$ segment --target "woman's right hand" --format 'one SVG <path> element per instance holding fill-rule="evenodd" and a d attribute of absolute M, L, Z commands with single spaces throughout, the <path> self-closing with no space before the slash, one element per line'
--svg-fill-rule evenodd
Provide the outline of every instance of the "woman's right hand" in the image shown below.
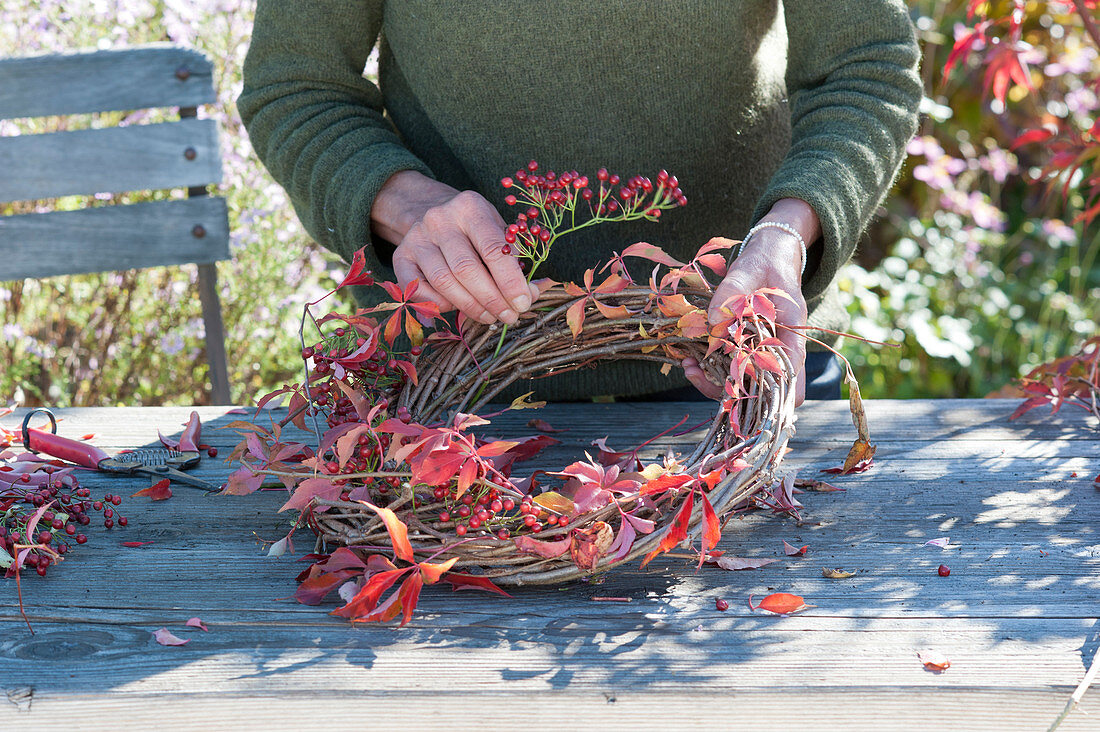
<path fill-rule="evenodd" d="M 488 324 L 498 321 L 513 325 L 539 295 L 538 287 L 528 283 L 515 256 L 502 253 L 506 225 L 499 213 L 486 199 L 472 191 L 460 191 L 414 171 L 402 171 L 391 177 L 377 194 L 371 213 L 372 232 L 376 235 L 397 245 L 393 257 L 393 268 L 401 287 L 418 279 L 417 299 L 434 301 L 442 311 L 457 309 L 475 320 Z"/>

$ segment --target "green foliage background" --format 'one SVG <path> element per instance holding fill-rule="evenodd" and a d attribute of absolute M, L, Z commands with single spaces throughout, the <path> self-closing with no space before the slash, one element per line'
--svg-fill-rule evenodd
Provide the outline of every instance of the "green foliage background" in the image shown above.
<path fill-rule="evenodd" d="M 1100 65 L 1059 3 L 1030 3 L 1036 94 L 1010 102 L 1006 115 L 995 114 L 981 90 L 981 69 L 974 65 L 945 86 L 939 77 L 956 25 L 966 19 L 963 0 L 911 2 L 925 51 L 926 100 L 920 142 L 878 220 L 861 245 L 857 260 L 841 273 L 840 283 L 858 335 L 900 343 L 895 349 L 850 342 L 843 346 L 870 397 L 983 396 L 1036 364 L 1063 353 L 1096 329 L 1100 316 L 1100 268 L 1096 264 L 1098 233 L 1067 225 L 1081 201 L 1044 198 L 1027 174 L 1042 161 L 1006 151 L 1016 133 L 1047 114 L 1081 115 L 1085 127 L 1099 105 L 1084 87 L 1082 67 L 1096 75 Z M 220 103 L 203 111 L 221 125 L 226 182 L 218 192 L 229 200 L 233 261 L 218 264 L 234 399 L 242 404 L 298 375 L 297 330 L 302 304 L 325 292 L 345 267 L 309 241 L 296 220 L 286 198 L 252 153 L 235 107 L 255 2 L 160 0 L 16 0 L 0 6 L 0 57 L 170 41 L 196 47 L 215 60 Z M 0 283 L 0 395 L 27 405 L 202 404 L 209 399 L 202 327 L 193 266 Z M 48 120 L 0 120 L 0 135 L 143 121 L 153 113 Z M 3 214 L 79 206 L 86 201 L 71 199 L 0 206 Z M 1074 59 L 1078 73 L 1045 73 L 1063 56 Z M 98 203 L 155 198 L 166 194 L 103 197 Z"/>

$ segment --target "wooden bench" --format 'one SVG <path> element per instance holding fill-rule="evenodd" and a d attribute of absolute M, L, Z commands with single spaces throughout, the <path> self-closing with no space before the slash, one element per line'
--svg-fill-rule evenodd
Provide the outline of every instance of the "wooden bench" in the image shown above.
<path fill-rule="evenodd" d="M 184 264 L 197 264 L 213 403 L 229 404 L 230 399 L 223 328 L 214 262 L 229 259 L 227 206 L 224 198 L 208 196 L 206 186 L 223 180 L 216 121 L 196 118 L 197 106 L 216 101 L 210 60 L 193 50 L 163 44 L 122 50 L 0 59 L 0 119 L 24 118 L 178 107 L 179 121 L 27 135 L 0 137 L 0 201 L 9 202 L 58 198 L 64 196 L 186 188 L 187 198 L 122 205 L 101 205 L 77 210 L 0 216 L 0 281 Z"/>

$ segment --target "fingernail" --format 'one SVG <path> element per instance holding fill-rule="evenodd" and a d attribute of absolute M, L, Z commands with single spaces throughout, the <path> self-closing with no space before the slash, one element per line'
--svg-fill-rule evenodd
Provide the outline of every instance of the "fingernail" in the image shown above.
<path fill-rule="evenodd" d="M 531 307 L 531 298 L 527 295 L 520 295 L 512 302 L 518 312 L 525 312 Z"/>
<path fill-rule="evenodd" d="M 505 310 L 501 315 L 501 320 L 510 325 L 518 321 L 518 317 L 517 313 L 511 310 Z"/>

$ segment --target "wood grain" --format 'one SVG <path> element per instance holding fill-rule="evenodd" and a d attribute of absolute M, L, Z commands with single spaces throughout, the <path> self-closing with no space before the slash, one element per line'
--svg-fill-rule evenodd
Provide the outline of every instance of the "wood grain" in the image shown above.
<path fill-rule="evenodd" d="M 289 600 L 300 565 L 294 557 L 266 558 L 261 542 L 284 534 L 290 517 L 274 513 L 286 494 L 271 490 L 247 497 L 204 496 L 180 486 L 166 503 L 126 498 L 119 509 L 132 520 L 126 531 L 99 529 L 46 578 L 23 584 L 27 612 L 39 635 L 25 632 L 11 583 L 0 584 L 0 660 L 10 704 L 0 703 L 0 728 L 29 728 L 70 713 L 88 729 L 111 729 L 120 717 L 139 728 L 169 717 L 180 729 L 258 727 L 331 728 L 335 719 L 385 718 L 387 726 L 431 727 L 473 715 L 484 723 L 534 714 L 543 726 L 626 726 L 639 729 L 1043 729 L 1055 718 L 1100 646 L 1100 498 L 1090 479 L 1100 472 L 1094 424 L 1079 412 L 1007 422 L 1015 401 L 868 402 L 871 429 L 880 445 L 875 467 L 865 474 L 827 478 L 845 492 L 800 494 L 802 521 L 755 512 L 728 523 L 721 548 L 737 556 L 765 556 L 779 561 L 756 571 L 729 572 L 668 558 L 613 573 L 600 582 L 515 590 L 513 599 L 429 587 L 409 627 L 351 626 L 327 614 L 333 603 L 311 608 Z M 546 461 L 574 459 L 593 437 L 614 433 L 614 444 L 634 444 L 689 412 L 707 415 L 707 404 L 551 405 L 537 416 L 569 431 Z M 93 441 L 109 450 L 155 444 L 156 429 L 177 434 L 190 408 L 60 410 L 62 434 L 97 433 Z M 814 403 L 800 409 L 799 433 L 785 464 L 808 475 L 843 458 L 851 422 L 842 403 Z M 776 591 L 799 593 L 817 607 L 786 619 L 748 610 L 746 600 Z M 198 410 L 204 421 L 203 440 L 227 452 L 237 438 L 219 427 L 244 416 L 209 407 Z M 1100 711 L 1100 692 L 1093 689 L 1062 729 L 1091 730 Z M 97 492 L 133 493 L 146 483 L 99 474 L 81 478 Z M 915 654 L 925 649 L 945 652 L 953 664 L 943 675 L 924 671 Z M 178 649 L 158 646 L 150 634 L 162 626 L 191 641 Z M 523 433 L 529 412 L 494 419 L 502 434 Z M 205 458 L 196 475 L 221 481 L 230 467 Z M 807 557 L 785 557 L 781 541 L 810 544 Z M 841 567 L 857 573 L 848 580 L 824 579 L 821 567 Z M 211 626 L 208 634 L 181 624 L 196 614 Z M 120 546 L 123 539 L 155 542 L 138 550 Z M 923 544 L 939 536 L 951 537 L 946 550 Z M 629 596 L 629 603 L 593 602 L 599 596 Z M 664 440 L 670 447 L 691 442 L 686 436 Z M 727 612 L 714 609 L 719 596 L 731 602 Z M 946 579 L 935 572 L 942 562 L 953 570 Z M 286 410 L 271 410 L 262 420 L 282 418 Z M 311 547 L 302 533 L 298 552 Z"/>
<path fill-rule="evenodd" d="M 176 122 L 5 137 L 0 137 L 0 168 L 6 172 L 0 179 L 0 201 L 38 200 L 70 195 L 169 189 L 218 183 L 223 179 L 216 121 L 209 119 L 185 119 Z"/>
<path fill-rule="evenodd" d="M 198 51 L 164 44 L 134 48 L 30 57 L 0 59 L 0 119 L 130 110 L 159 107 L 197 106 L 215 101 L 211 61 Z"/>
<path fill-rule="evenodd" d="M 229 258 L 227 207 L 224 198 L 209 197 L 91 208 L 72 211 L 0 217 L 0 254 L 4 259 L 3 276 L 10 279 L 46 277 L 60 275 L 195 263 L 208 263 Z M 194 226 L 203 226 L 204 235 L 200 238 L 194 235 Z"/>

